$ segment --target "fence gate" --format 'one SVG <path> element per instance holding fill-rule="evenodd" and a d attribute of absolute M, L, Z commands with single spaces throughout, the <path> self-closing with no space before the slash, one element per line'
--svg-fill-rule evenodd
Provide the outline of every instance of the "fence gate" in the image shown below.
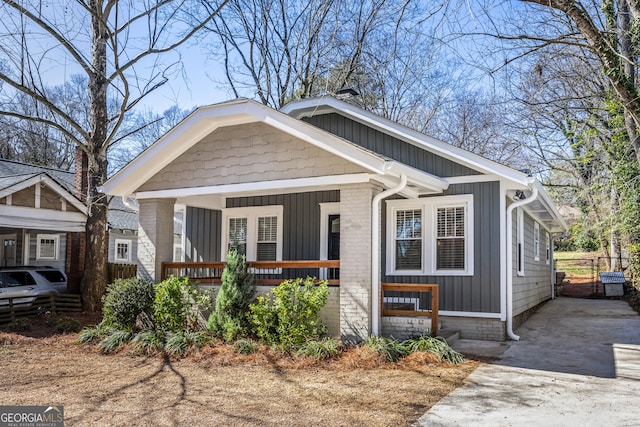
<path fill-rule="evenodd" d="M 561 274 L 557 274 L 556 287 L 556 291 L 558 295 L 580 298 L 595 298 L 604 297 L 602 287 L 597 278 L 597 266 L 594 258 L 576 259 L 565 259 L 559 258 L 554 260 L 557 273 L 564 272 L 564 278 L 560 278 Z"/>

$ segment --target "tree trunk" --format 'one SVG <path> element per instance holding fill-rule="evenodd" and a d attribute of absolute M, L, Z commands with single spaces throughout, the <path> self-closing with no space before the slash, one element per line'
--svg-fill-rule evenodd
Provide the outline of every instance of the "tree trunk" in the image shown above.
<path fill-rule="evenodd" d="M 98 192 L 97 188 L 103 184 L 106 179 L 107 171 L 107 163 L 106 152 L 108 127 L 107 102 L 107 73 L 106 60 L 107 52 L 106 48 L 107 34 L 103 23 L 100 18 L 102 9 L 102 1 L 98 0 L 89 1 L 90 9 L 97 12 L 92 15 L 92 61 L 93 71 L 89 77 L 88 87 L 90 96 L 92 128 L 89 139 L 86 144 L 89 159 L 88 216 L 86 227 L 87 238 L 85 262 L 85 274 L 82 281 L 82 292 L 84 309 L 88 311 L 97 311 L 101 309 L 101 300 L 106 288 L 106 266 L 108 255 L 107 222 L 107 203 L 106 196 Z"/>

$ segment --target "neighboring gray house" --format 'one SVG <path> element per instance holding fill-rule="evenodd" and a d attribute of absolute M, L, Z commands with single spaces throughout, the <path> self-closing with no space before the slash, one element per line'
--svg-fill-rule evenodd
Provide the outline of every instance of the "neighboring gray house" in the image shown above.
<path fill-rule="evenodd" d="M 439 318 L 443 328 L 461 330 L 461 337 L 501 340 L 507 337 L 518 339 L 513 330 L 536 307 L 553 296 L 553 234 L 565 231 L 565 224 L 543 188 L 533 177 L 437 140 L 331 97 L 293 101 L 278 111 L 244 98 L 198 109 L 107 181 L 103 189 L 107 194 L 136 198 L 140 210 L 138 272 L 159 281 L 163 262 L 172 260 L 173 237 L 170 230 L 175 204 L 186 205 L 184 224 L 184 260 L 194 262 L 223 261 L 228 248 L 235 247 L 252 260 L 290 261 L 339 259 L 339 288 L 332 289 L 330 330 L 346 339 L 360 339 L 372 333 L 399 337 L 427 332 L 428 325 L 420 317 L 383 315 L 386 306 L 397 302 L 417 313 L 430 306 L 421 295 L 382 292 L 386 284 L 439 284 Z"/>

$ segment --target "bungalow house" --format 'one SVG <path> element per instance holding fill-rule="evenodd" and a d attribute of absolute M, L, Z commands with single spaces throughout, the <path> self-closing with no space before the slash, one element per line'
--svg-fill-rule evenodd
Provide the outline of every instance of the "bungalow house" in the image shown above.
<path fill-rule="evenodd" d="M 328 97 L 291 101 L 280 112 L 245 98 L 199 108 L 106 182 L 102 190 L 108 194 L 135 198 L 139 203 L 138 274 L 160 281 L 164 262 L 172 259 L 173 238 L 170 232 L 175 204 L 185 205 L 183 260 L 194 262 L 222 262 L 229 247 L 239 249 L 256 266 L 254 272 L 282 279 L 289 273 L 330 277 L 337 286 L 332 289 L 328 319 L 330 330 L 348 340 L 359 340 L 372 333 L 400 337 L 428 332 L 430 323 L 418 315 L 432 308 L 428 292 L 421 292 L 419 284 L 437 284 L 441 327 L 461 331 L 461 337 L 492 340 L 517 339 L 514 329 L 539 305 L 553 296 L 553 236 L 567 227 L 539 182 L 531 176 L 450 145 L 370 113 L 347 102 Z M 312 266 L 311 260 L 339 260 L 339 272 L 320 267 L 306 271 L 287 267 Z M 395 308 L 413 315 L 397 317 Z"/>

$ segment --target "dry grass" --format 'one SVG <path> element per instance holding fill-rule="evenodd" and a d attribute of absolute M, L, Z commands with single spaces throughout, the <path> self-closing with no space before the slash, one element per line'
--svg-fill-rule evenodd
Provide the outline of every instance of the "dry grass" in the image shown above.
<path fill-rule="evenodd" d="M 103 426 L 135 425 L 144 426 L 266 425 L 397 426 L 410 425 L 440 399 L 462 383 L 465 377 L 478 365 L 475 361 L 456 366 L 440 363 L 432 355 L 416 354 L 397 364 L 384 363 L 378 355 L 367 349 L 352 348 L 337 359 L 323 362 L 287 357 L 265 350 L 247 356 L 239 355 L 229 346 L 219 344 L 206 347 L 179 361 L 160 356 L 146 357 L 132 355 L 125 351 L 114 355 L 104 356 L 93 347 L 75 345 L 75 335 L 42 336 L 41 327 L 36 326 L 29 332 L 37 338 L 0 331 L 0 361 L 3 373 L 0 379 L 0 402 L 6 405 L 64 405 L 66 426 L 98 425 Z"/>

